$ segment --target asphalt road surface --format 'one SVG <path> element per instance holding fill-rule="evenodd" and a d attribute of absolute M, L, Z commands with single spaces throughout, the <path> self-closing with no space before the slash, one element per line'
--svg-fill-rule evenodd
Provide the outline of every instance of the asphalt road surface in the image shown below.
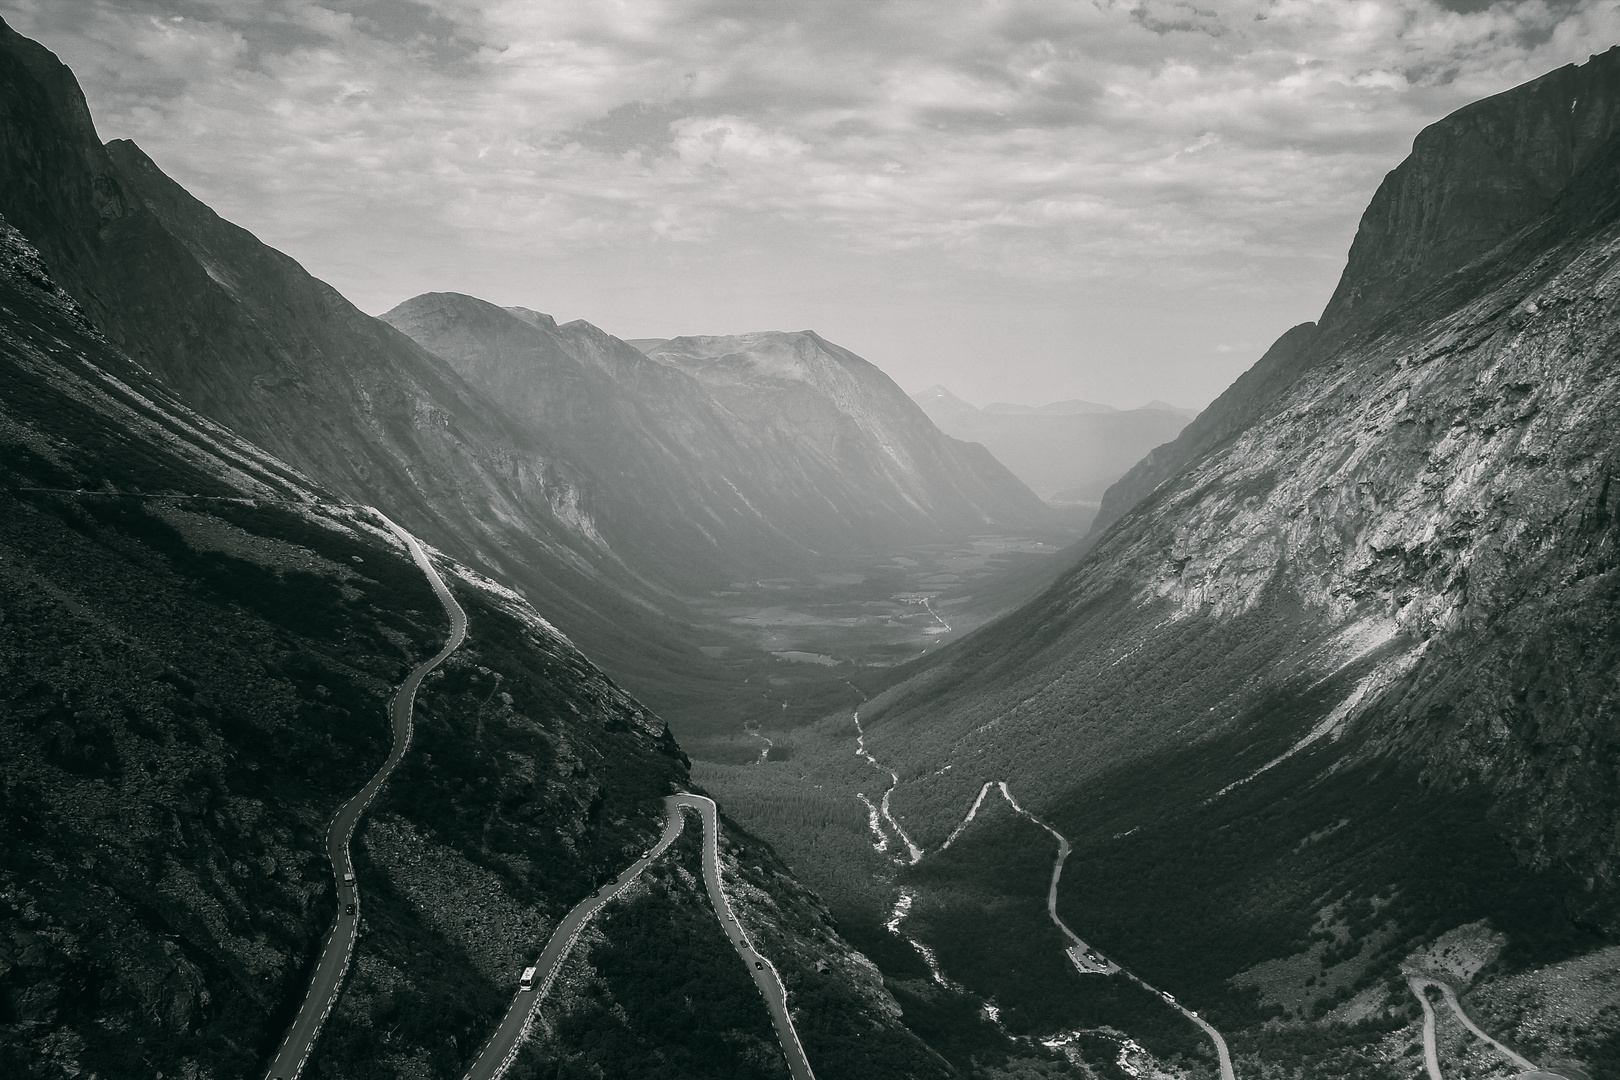
<path fill-rule="evenodd" d="M 1432 1004 L 1423 991 L 1424 981 L 1409 978 L 1408 985 L 1420 1002 L 1424 1016 L 1423 1037 L 1425 1064 L 1430 1080 L 1444 1080 L 1439 1064 L 1436 1040 L 1436 1017 Z"/>
<path fill-rule="evenodd" d="M 1424 992 L 1426 987 L 1433 986 L 1439 989 L 1447 1004 L 1463 1025 L 1482 1041 L 1491 1045 L 1502 1055 L 1516 1066 L 1534 1074 L 1539 1067 L 1481 1030 L 1462 1008 L 1452 987 L 1444 982 L 1408 973 L 1408 985 L 1423 1007 L 1424 1017 L 1423 1039 L 1426 1065 L 1431 1080 L 1443 1080 L 1438 1058 L 1436 1039 L 1436 1017 L 1432 1004 Z"/>
<path fill-rule="evenodd" d="M 778 973 L 770 961 L 756 952 L 731 910 L 722 887 L 718 853 L 718 831 L 717 810 L 713 801 L 703 796 L 683 794 L 669 797 L 672 815 L 678 805 L 697 809 L 704 823 L 703 857 L 704 880 L 714 908 L 730 941 L 752 975 L 769 1008 L 774 1026 L 794 1080 L 814 1080 L 814 1075 L 798 1037 L 787 1008 L 785 992 Z"/>
<path fill-rule="evenodd" d="M 357 823 L 406 752 L 411 739 L 414 698 L 423 678 L 455 651 L 466 637 L 467 617 L 429 561 L 426 552 L 414 537 L 390 521 L 389 525 L 407 547 L 415 563 L 422 570 L 451 619 L 451 629 L 444 647 L 432 658 L 417 666 L 396 691 L 387 708 L 394 730 L 394 744 L 390 755 L 364 788 L 341 808 L 328 827 L 327 845 L 338 887 L 338 916 L 327 938 L 306 997 L 266 1075 L 277 1080 L 296 1080 L 304 1068 L 327 1016 L 335 1005 L 357 940 L 361 909 L 358 882 L 344 883 L 345 875 L 353 873 L 348 847 Z"/>
<path fill-rule="evenodd" d="M 731 912 L 722 887 L 718 859 L 718 824 L 715 803 L 704 797 L 685 793 L 666 797 L 667 818 L 664 830 L 655 846 L 610 883 L 572 908 L 553 932 L 538 960 L 535 987 L 532 991 L 519 990 L 502 1021 L 466 1075 L 466 1080 L 498 1080 L 512 1063 L 563 962 L 591 917 L 632 883 L 678 836 L 684 825 L 683 807 L 697 810 L 704 826 L 703 855 L 704 879 L 715 910 L 728 936 L 765 998 L 794 1080 L 815 1080 L 787 1010 L 785 993 L 773 964 L 754 950 Z"/>

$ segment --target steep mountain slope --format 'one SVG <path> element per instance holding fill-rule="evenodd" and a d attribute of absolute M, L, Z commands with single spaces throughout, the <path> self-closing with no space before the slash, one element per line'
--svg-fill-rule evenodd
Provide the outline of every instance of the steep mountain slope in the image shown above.
<path fill-rule="evenodd" d="M 0 216 L 0 744 L 0 1072 L 7 1076 L 261 1075 L 303 993 L 337 900 L 323 850 L 328 821 L 388 753 L 387 701 L 402 674 L 444 640 L 443 614 L 425 579 L 380 517 L 181 403 L 157 375 L 109 341 L 97 324 L 129 328 L 135 344 L 171 340 L 143 321 L 199 310 L 197 259 L 246 295 L 284 275 L 291 295 L 312 284 L 272 252 L 254 246 L 153 175 L 142 198 L 84 134 L 89 128 L 70 76 L 46 52 L 0 28 L 9 64 L 0 65 L 3 195 L 37 211 L 32 230 L 55 242 L 49 259 Z M 434 561 L 469 617 L 469 637 L 419 692 L 412 747 L 372 808 L 351 849 L 366 895 L 355 964 L 307 1069 L 315 1077 L 458 1075 L 513 996 L 519 957 L 537 952 L 557 918 L 656 835 L 664 794 L 686 781 L 687 763 L 660 720 L 614 685 L 514 591 L 435 552 Z M 789 1003 L 812 1011 L 827 1078 L 938 1075 L 942 1067 L 887 1002 L 872 972 L 762 845 L 750 841 L 749 862 L 773 867 L 772 879 L 752 883 L 757 935 L 794 982 Z M 353 430 L 431 450 L 437 436 L 410 428 L 413 407 L 456 436 L 456 421 L 424 399 L 353 419 Z M 180 323 L 197 356 L 254 328 L 251 314 L 234 324 Z M 635 998 L 669 999 L 671 973 L 653 966 L 621 986 Z M 100 306 L 95 318 L 52 278 L 52 258 L 77 273 L 77 289 Z M 487 407 L 435 359 L 415 350 L 450 393 Z M 117 261 L 150 259 L 148 283 L 120 279 Z M 155 206 L 171 213 L 196 252 L 157 222 Z M 661 642 L 638 635 L 633 610 L 623 638 L 655 651 Z M 274 315 L 273 290 L 240 306 Z M 574 1032 L 560 1049 L 578 1053 L 593 1034 Z M 547 573 L 592 570 L 559 556 Z M 359 439 L 359 478 L 377 447 Z M 709 1029 L 725 1040 L 737 1033 L 720 1017 Z M 29 66 L 65 96 L 53 101 Z M 101 205 L 101 227 L 78 216 Z M 358 400 L 388 388 L 359 383 Z M 266 329 L 257 344 L 287 341 Z"/>
<path fill-rule="evenodd" d="M 987 455 L 942 437 L 881 372 L 856 356 L 808 333 L 751 335 L 748 339 L 674 339 L 644 353 L 580 320 L 559 327 L 550 317 L 522 309 L 507 310 L 457 294 L 424 294 L 400 305 L 382 317 L 445 360 L 527 427 L 566 446 L 593 476 L 595 522 L 632 563 L 656 565 L 673 580 L 683 572 L 710 584 L 802 568 L 817 560 L 1041 522 L 1044 507 Z"/>
<path fill-rule="evenodd" d="M 1093 535 L 1103 532 L 1163 482 L 1193 460 L 1219 446 L 1260 418 L 1314 355 L 1310 350 L 1317 337 L 1317 324 L 1304 323 L 1290 329 L 1274 343 L 1255 365 L 1243 373 L 1211 405 L 1185 426 L 1174 439 L 1153 447 L 1104 490 L 1092 529 Z"/>
<path fill-rule="evenodd" d="M 0 24 L 0 130 L 0 210 L 42 253 L 45 263 L 101 331 L 194 406 L 344 494 L 377 505 L 425 539 L 519 588 L 600 662 L 659 707 L 673 705 L 730 678 L 691 643 L 684 612 L 663 587 L 629 567 L 596 525 L 584 475 L 545 435 L 513 424 L 493 402 L 404 335 L 360 312 L 285 256 L 214 214 L 162 174 L 132 143 L 100 144 L 73 76 L 47 51 Z"/>
<path fill-rule="evenodd" d="M 1260 417 L 1160 487 L 1102 539 L 1089 558 L 1051 591 L 916 679 L 918 686 L 957 681 L 949 672 L 972 656 L 974 670 L 993 663 L 997 693 L 1019 698 L 1021 712 L 1044 713 L 1066 744 L 1083 737 L 1072 705 L 1047 713 L 1086 680 L 1052 665 L 1060 654 L 1092 665 L 1126 652 L 1137 672 L 1168 662 L 1181 641 L 1224 655 L 1234 646 L 1201 640 L 1269 609 L 1303 639 L 1281 654 L 1219 664 L 1202 685 L 1189 685 L 1164 669 L 1165 716 L 1124 708 L 1075 763 L 1084 769 L 1117 765 L 1131 727 L 1167 732 L 1213 711 L 1177 740 L 1209 738 L 1241 727 L 1242 706 L 1302 675 L 1310 683 L 1359 671 L 1325 714 L 1336 730 L 1378 732 L 1381 745 L 1425 750 L 1436 776 L 1489 778 L 1492 788 L 1543 804 L 1562 824 L 1536 825 L 1542 814 L 1515 819 L 1521 851 L 1543 864 L 1562 862 L 1607 884 L 1614 876 L 1613 792 L 1606 751 L 1609 612 L 1603 608 L 1614 556 L 1608 478 L 1613 466 L 1611 418 L 1620 406 L 1612 359 L 1620 330 L 1615 314 L 1620 104 L 1620 50 L 1469 108 L 1424 133 L 1422 146 L 1495 115 L 1519 117 L 1538 107 L 1551 127 L 1574 107 L 1602 120 L 1577 124 L 1570 140 L 1571 176 L 1532 223 L 1480 259 L 1438 279 L 1395 308 L 1331 324 Z M 1447 190 L 1451 170 L 1480 171 L 1478 161 L 1425 158 L 1428 190 Z M 1005 713 L 977 696 L 950 709 L 970 729 Z M 1572 681 L 1546 700 L 1508 672 L 1536 683 L 1567 663 Z M 1544 153 L 1539 138 L 1502 147 L 1504 172 Z M 1098 642 L 1085 628 L 1103 621 L 1136 629 Z M 1403 165 L 1385 185 L 1411 188 L 1414 170 Z M 1374 201 L 1369 229 L 1380 227 L 1388 193 Z M 1345 277 L 1373 276 L 1371 268 L 1353 261 Z M 1558 791 L 1583 791 L 1559 808 Z"/>
<path fill-rule="evenodd" d="M 1620 744 L 1615 713 L 1620 666 L 1620 538 L 1611 493 L 1620 375 L 1620 49 L 1439 121 L 1373 201 L 1340 291 L 1319 326 L 1293 330 L 1181 450 L 1189 456 L 1097 540 L 1090 553 L 1040 598 L 942 653 L 860 708 L 866 749 L 899 774 L 892 812 L 919 847 L 938 850 L 986 781 L 1003 780 L 1075 844 L 1059 905 L 1069 923 L 1118 959 L 1240 1029 L 1277 1009 L 1302 1020 L 1379 986 L 1409 949 L 1448 928 L 1484 918 L 1508 937 L 1504 965 L 1559 958 L 1620 931 Z M 1471 221 L 1481 203 L 1452 193 L 1517 189 L 1527 171 L 1545 179 L 1512 232 Z M 819 784 L 850 774 L 848 720 L 826 726 L 825 766 L 799 747 L 797 766 Z M 1386 248 L 1410 268 L 1398 292 L 1379 292 Z"/>
<path fill-rule="evenodd" d="M 1080 401 L 1054 403 L 1039 408 L 993 404 L 979 410 L 937 386 L 912 396 L 942 431 L 956 438 L 980 443 L 1043 498 L 1056 503 L 1098 504 L 1106 490 L 1154 448 L 1176 438 L 1188 424 L 1189 415 L 1172 407 L 1149 406 L 1132 410 L 1117 410 Z"/>
<path fill-rule="evenodd" d="M 1107 494 L 1095 528 L 1105 529 L 1167 477 L 1259 419 L 1302 370 L 1353 335 L 1376 325 L 1412 295 L 1446 279 L 1547 213 L 1614 132 L 1616 91 L 1613 58 L 1606 54 L 1598 62 L 1560 69 L 1513 91 L 1468 106 L 1419 133 L 1410 156 L 1385 179 L 1364 214 L 1339 283 L 1318 324 L 1304 323 L 1288 331 L 1172 444 L 1157 449 Z"/>
<path fill-rule="evenodd" d="M 734 572 L 761 578 L 822 571 L 815 558 L 849 551 L 836 515 L 868 530 L 859 542 L 936 542 L 945 528 L 960 534 L 985 530 L 985 517 L 1023 521 L 1043 509 L 1000 469 L 957 447 L 968 469 L 988 468 L 968 497 L 927 475 L 920 509 L 888 488 L 862 489 L 864 444 L 845 477 L 843 461 L 798 461 L 799 445 L 768 434 L 728 443 L 712 407 L 671 414 L 683 398 L 664 393 L 687 381 L 583 324 L 567 331 L 581 378 L 571 407 L 581 420 L 558 428 L 518 420 L 440 359 L 384 323 L 364 315 L 292 261 L 216 215 L 171 181 L 131 143 L 101 147 L 72 75 L 41 47 L 0 27 L 0 50 L 9 60 L 0 76 L 0 209 L 42 251 L 46 264 L 102 331 L 193 405 L 335 489 L 378 506 L 428 541 L 521 590 L 605 668 L 685 731 L 735 729 L 735 713 L 715 714 L 714 702 L 735 698 L 756 672 L 715 658 L 736 644 L 723 626 L 693 627 L 705 617 L 686 601 L 726 587 Z M 789 496 L 770 489 L 784 475 L 825 496 L 821 516 L 789 515 Z M 730 447 L 728 459 L 705 470 L 681 470 L 687 437 L 696 445 Z M 645 395 L 635 400 L 613 378 L 638 371 Z M 771 664 L 774 658 L 755 649 L 750 662 Z M 740 468 L 753 482 L 725 483 Z"/>
<path fill-rule="evenodd" d="M 5 1075 L 251 1075 L 263 1066 L 297 1003 L 337 899 L 322 843 L 328 817 L 379 765 L 391 742 L 384 704 L 404 671 L 443 642 L 444 616 L 421 573 L 374 513 L 339 500 L 269 455 L 185 408 L 96 332 L 16 231 L 0 221 L 0 673 L 0 836 L 0 1047 Z M 417 756 L 391 790 L 407 818 L 521 900 L 529 930 L 587 890 L 624 847 L 656 835 L 661 797 L 686 769 L 664 725 L 627 698 L 520 601 L 445 561 L 472 619 L 483 669 L 517 704 L 497 717 L 459 712 L 441 679 L 423 692 Z M 502 1002 L 510 973 L 481 970 L 454 939 L 384 888 L 368 894 L 367 921 L 409 953 L 409 984 L 391 1003 L 404 1028 L 391 1052 L 453 1070 Z M 562 758 L 570 767 L 538 786 L 533 767 Z"/>
<path fill-rule="evenodd" d="M 98 333 L 21 235 L 0 218 L 0 743 L 0 1072 L 9 1077 L 168 1075 L 220 1077 L 260 1074 L 298 1003 L 338 899 L 324 851 L 327 822 L 389 752 L 386 703 L 404 672 L 444 641 L 443 609 L 385 522 L 187 408 Z M 363 824 L 351 850 L 367 898 L 355 965 L 306 1072 L 326 1077 L 459 1075 L 507 1007 L 523 957 L 536 954 L 559 917 L 658 835 L 665 794 L 687 783 L 687 764 L 664 724 L 614 685 L 511 590 L 441 556 L 435 562 L 469 616 L 469 638 L 419 692 L 411 749 Z M 831 956 L 839 966 L 792 985 L 795 1007 L 811 1010 L 824 1077 L 939 1075 L 942 1070 L 804 890 L 780 873 L 745 885 L 756 934 L 788 972 Z M 670 968 L 643 965 L 616 983 L 629 998 L 660 1000 L 680 990 Z M 722 1039 L 769 1022 L 755 995 L 709 1025 Z M 595 1036 L 575 1030 L 551 1045 L 580 1054 Z M 751 840 L 750 862 L 775 865 L 769 851 Z"/>
<path fill-rule="evenodd" d="M 687 372 L 703 383 L 725 409 L 780 434 L 775 453 L 801 455 L 818 464 L 837 484 L 823 500 L 844 518 L 837 528 L 906 538 L 922 535 L 917 525 L 931 520 L 947 535 L 983 531 L 989 526 L 1025 528 L 1045 520 L 1041 504 L 1008 470 L 980 448 L 942 436 L 926 416 L 878 367 L 810 331 L 674 338 L 646 352 L 651 359 Z"/>

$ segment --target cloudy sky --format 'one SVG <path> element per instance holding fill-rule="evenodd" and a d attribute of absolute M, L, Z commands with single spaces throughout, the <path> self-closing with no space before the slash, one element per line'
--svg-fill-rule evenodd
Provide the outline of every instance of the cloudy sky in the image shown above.
<path fill-rule="evenodd" d="M 1291 324 L 1316 317 L 1333 287 L 1364 204 L 1422 127 L 1463 105 L 1620 42 L 1620 5 L 1611 0 L 799 0 L 0 0 L 6 21 L 56 51 L 79 75 L 103 138 L 132 138 L 189 190 L 376 313 L 424 290 L 454 290 L 593 322 L 625 338 L 811 328 L 875 361 L 910 391 L 940 382 L 977 404 L 1081 397 L 1131 407 L 1154 397 L 1201 407 Z"/>

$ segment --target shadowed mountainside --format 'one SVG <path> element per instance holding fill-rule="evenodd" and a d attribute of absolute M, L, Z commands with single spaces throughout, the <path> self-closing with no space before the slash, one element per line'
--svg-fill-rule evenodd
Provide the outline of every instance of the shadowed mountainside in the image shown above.
<path fill-rule="evenodd" d="M 385 522 L 189 409 L 99 334 L 22 236 L 0 218 L 0 675 L 0 1071 L 9 1077 L 258 1074 L 298 1005 L 338 899 L 323 841 L 330 816 L 372 773 L 390 749 L 386 703 L 403 674 L 444 641 L 442 607 Z M 657 837 L 665 794 L 687 785 L 687 763 L 664 723 L 613 684 L 515 593 L 440 555 L 435 561 L 469 616 L 469 638 L 420 689 L 410 750 L 360 828 L 352 853 L 367 901 L 353 969 L 310 1062 L 310 1077 L 459 1075 L 505 1009 L 524 957 L 537 953 L 558 917 Z M 813 900 L 781 872 L 749 890 L 775 955 L 845 958 L 793 1000 L 816 1006 L 826 1077 L 895 1077 L 940 1071 Z M 672 968 L 641 966 L 615 984 L 628 997 L 657 1000 L 679 990 Z M 726 1040 L 766 1022 L 757 997 L 744 997 L 708 1028 Z M 549 1044 L 561 1053 L 583 1053 L 594 1036 L 576 1029 Z"/>
<path fill-rule="evenodd" d="M 1090 554 L 1042 597 L 948 650 L 870 708 L 886 718 L 872 738 L 922 762 L 956 757 L 979 747 L 1025 780 L 1032 801 L 1060 798 L 1082 775 L 1101 775 L 1163 748 L 1238 743 L 1248 748 L 1209 772 L 1217 791 L 1290 749 L 1326 761 L 1403 755 L 1434 784 L 1483 785 L 1492 792 L 1500 829 L 1530 866 L 1563 867 L 1593 884 L 1585 903 L 1604 905 L 1615 883 L 1615 789 L 1607 691 L 1617 658 L 1610 592 L 1620 580 L 1610 489 L 1620 380 L 1611 363 L 1620 337 L 1613 258 L 1620 249 L 1620 49 L 1466 109 L 1423 133 L 1422 148 L 1500 114 L 1536 132 L 1535 111 L 1587 110 L 1606 122 L 1580 125 L 1567 181 L 1523 228 L 1472 262 L 1417 283 L 1404 303 L 1285 335 L 1284 361 L 1257 366 L 1253 399 L 1272 403 L 1159 486 L 1100 538 Z M 1478 159 L 1423 155 L 1392 173 L 1385 188 L 1445 190 L 1454 170 L 1489 186 Z M 1499 147 L 1504 174 L 1545 153 L 1540 137 Z M 972 789 L 970 774 L 911 788 Z M 1373 200 L 1369 229 L 1382 228 L 1388 192 Z M 1416 265 L 1450 265 L 1440 256 L 1412 250 Z M 1346 279 L 1372 271 L 1352 260 Z M 1467 228 L 1434 228 L 1440 241 Z"/>
<path fill-rule="evenodd" d="M 0 220 L 0 736 L 6 747 L 0 773 L 0 1070 L 7 1075 L 251 1075 L 263 1067 L 299 1000 L 337 899 L 323 840 L 328 819 L 386 757 L 391 739 L 384 703 L 405 672 L 444 640 L 443 610 L 385 523 L 183 406 L 97 332 L 18 233 Z M 443 859 L 483 875 L 515 923 L 484 928 L 522 934 L 585 894 L 624 847 L 656 835 L 660 799 L 687 771 L 666 727 L 604 678 L 515 596 L 443 560 L 473 620 L 477 671 L 505 688 L 513 709 L 462 711 L 444 691 L 470 659 L 422 689 L 416 750 L 379 805 L 434 839 Z M 482 968 L 431 906 L 411 906 L 367 864 L 367 927 L 359 967 L 406 985 L 388 999 L 397 1034 L 389 1051 L 452 1072 L 501 1007 L 511 972 Z M 329 1024 L 329 1075 L 354 1075 L 344 1023 Z M 567 774 L 537 785 L 533 768 L 563 756 Z"/>
<path fill-rule="evenodd" d="M 731 580 L 789 572 L 837 558 L 976 533 L 1040 525 L 1049 515 L 1024 486 L 980 449 L 963 445 L 941 435 L 885 375 L 862 359 L 809 333 L 751 335 L 746 339 L 677 339 L 644 353 L 581 320 L 559 326 L 548 316 L 520 308 L 504 309 L 464 295 L 434 293 L 407 301 L 381 317 L 447 362 L 525 428 L 565 446 L 590 479 L 595 524 L 627 562 L 670 582 L 718 587 Z M 730 349 L 730 355 L 690 363 L 691 342 Z M 772 362 L 743 359 L 748 348 Z"/>

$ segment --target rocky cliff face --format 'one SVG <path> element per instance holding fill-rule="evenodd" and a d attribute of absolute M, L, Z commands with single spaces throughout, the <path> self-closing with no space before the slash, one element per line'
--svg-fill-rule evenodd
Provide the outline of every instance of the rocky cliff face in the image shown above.
<path fill-rule="evenodd" d="M 1321 318 L 1324 330 L 1342 332 L 1399 306 L 1403 299 L 1465 268 L 1547 214 L 1568 188 L 1604 154 L 1620 126 L 1620 69 L 1615 48 L 1585 65 L 1564 67 L 1523 86 L 1467 106 L 1419 133 L 1410 156 L 1386 177 L 1362 218 L 1343 277 Z"/>
<path fill-rule="evenodd" d="M 1509 92 L 1469 105 L 1418 134 L 1411 155 L 1386 177 L 1363 216 L 1342 277 L 1318 324 L 1301 324 L 1287 333 L 1173 443 L 1157 448 L 1106 494 L 1095 528 L 1100 533 L 1171 475 L 1264 415 L 1298 373 L 1352 334 L 1365 331 L 1415 295 L 1469 270 L 1453 283 L 1464 290 L 1478 287 L 1477 274 L 1492 272 L 1487 265 L 1474 265 L 1501 244 L 1544 217 L 1605 150 L 1620 125 L 1613 50 L 1586 65 L 1565 67 Z"/>
<path fill-rule="evenodd" d="M 756 334 L 734 339 L 680 337 L 643 352 L 581 320 L 558 327 L 549 317 L 522 309 L 504 310 L 467 296 L 425 293 L 382 317 L 445 360 L 522 424 L 563 444 L 592 478 L 598 528 L 630 562 L 675 583 L 693 576 L 710 583 L 801 568 L 815 560 L 1042 522 L 1045 510 L 1018 481 L 980 450 L 944 438 L 884 374 L 864 360 L 811 334 Z"/>
<path fill-rule="evenodd" d="M 1340 291 L 1318 327 L 1298 327 L 1177 442 L 1128 478 L 1144 496 L 1103 534 L 1088 557 L 1040 599 L 963 642 L 861 711 L 869 747 L 881 760 L 906 762 L 894 803 L 914 837 L 939 843 L 984 781 L 1004 778 L 1066 830 L 1096 871 L 1074 885 L 1075 917 L 1173 977 L 1201 981 L 1212 995 L 1245 965 L 1301 947 L 1324 896 L 1378 900 L 1396 938 L 1465 913 L 1491 919 L 1526 950 L 1571 948 L 1595 927 L 1615 924 L 1620 827 L 1614 682 L 1620 670 L 1620 565 L 1611 485 L 1620 402 L 1620 143 L 1611 120 L 1620 104 L 1620 51 L 1461 111 L 1430 129 L 1375 199 Z M 1479 191 L 1528 191 L 1509 229 Z M 1368 971 L 1395 962 L 1368 936 Z M 1400 289 L 1385 289 L 1377 266 L 1392 259 Z M 1234 943 L 1223 961 L 1207 950 L 1213 939 Z"/>

